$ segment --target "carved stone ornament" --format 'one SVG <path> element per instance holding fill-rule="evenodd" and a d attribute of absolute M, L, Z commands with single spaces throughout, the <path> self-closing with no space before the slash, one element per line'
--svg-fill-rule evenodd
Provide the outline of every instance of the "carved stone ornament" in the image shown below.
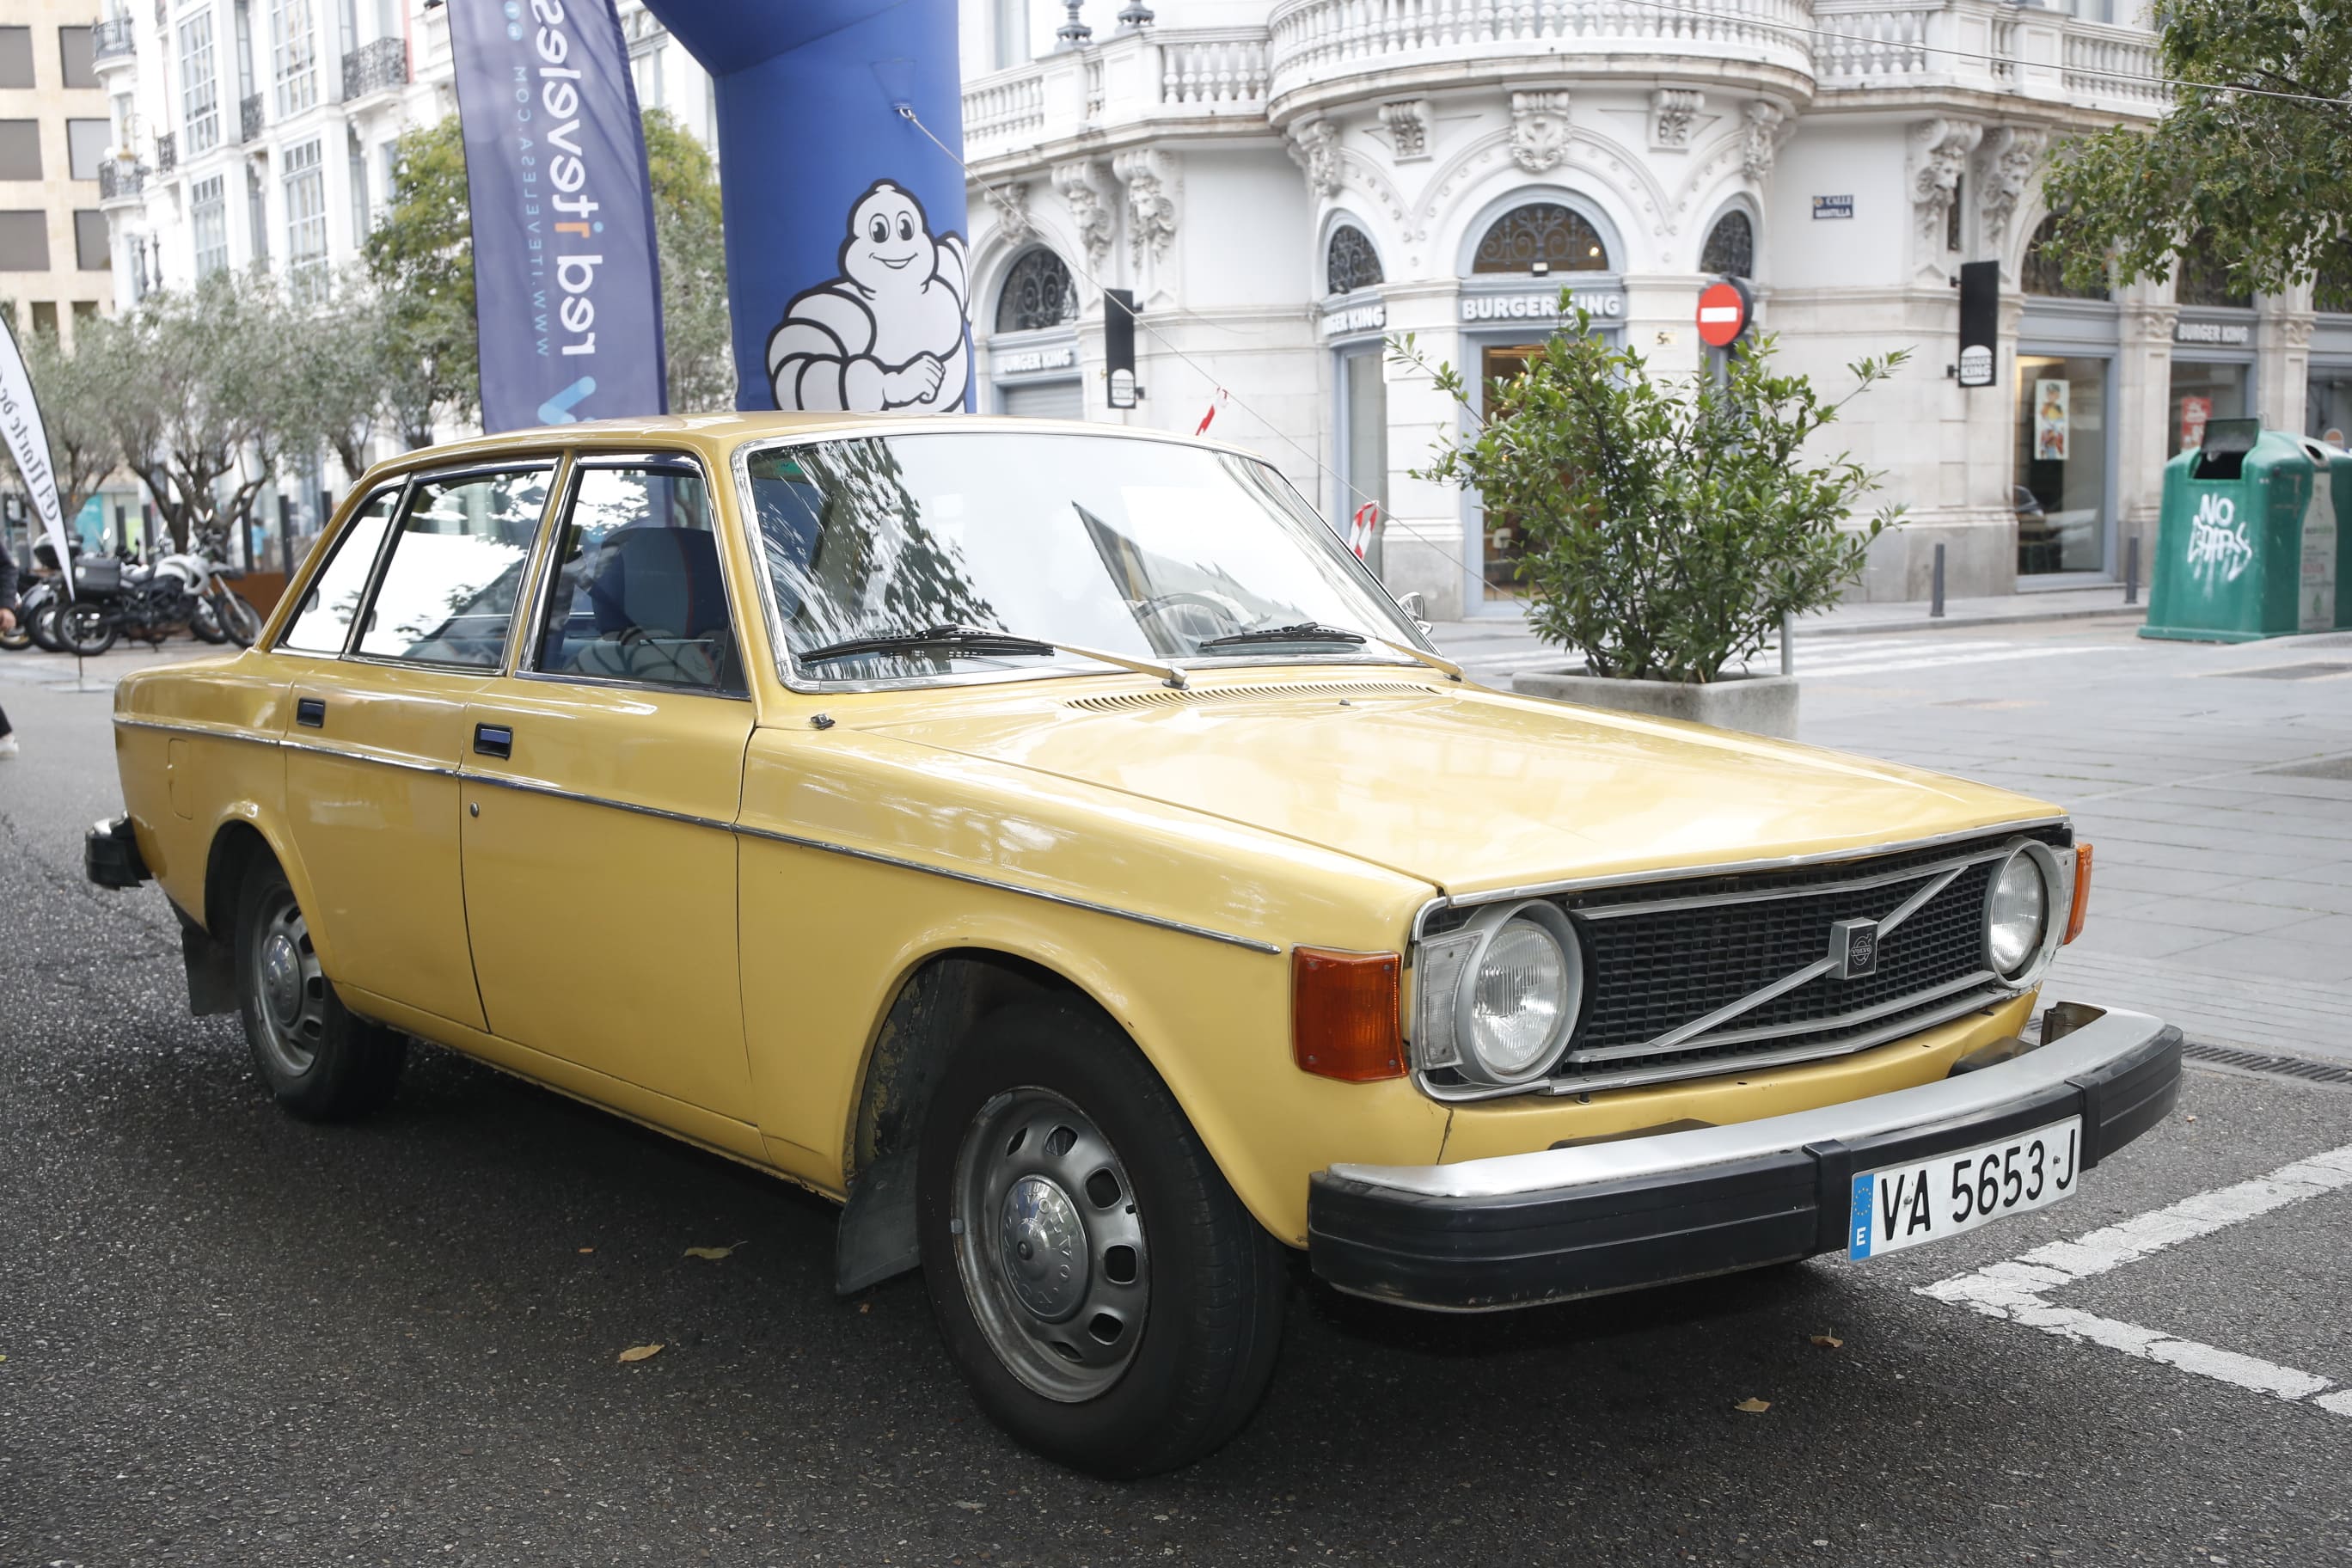
<path fill-rule="evenodd" d="M 1559 164 L 1565 155 L 1569 133 L 1570 94 L 1566 89 L 1513 92 L 1510 100 L 1512 117 L 1510 142 L 1513 157 L 1522 168 L 1532 174 L 1543 174 Z"/>
<path fill-rule="evenodd" d="M 1772 170 L 1779 136 L 1786 114 L 1780 108 L 1763 100 L 1751 100 L 1744 110 L 1740 150 L 1743 171 L 1748 180 L 1760 185 L 1768 179 Z"/>
<path fill-rule="evenodd" d="M 1380 107 L 1380 119 L 1391 134 L 1393 157 L 1398 163 L 1429 158 L 1426 103 L 1419 99 L 1385 103 Z"/>
<path fill-rule="evenodd" d="M 1337 195 L 1343 185 L 1344 173 L 1339 150 L 1339 132 L 1331 121 L 1318 117 L 1307 119 L 1289 128 L 1288 147 L 1292 157 L 1305 172 L 1312 188 L 1326 199 Z"/>
<path fill-rule="evenodd" d="M 1011 243 L 1020 243 L 1035 234 L 1035 225 L 1029 209 L 1030 186 L 1027 181 L 1013 181 L 985 187 L 996 211 L 999 228 L 1004 239 Z"/>
<path fill-rule="evenodd" d="M 1650 141 L 1654 149 L 1686 149 L 1690 144 L 1696 120 L 1705 102 L 1705 94 L 1695 90 L 1662 89 L 1651 92 Z"/>
<path fill-rule="evenodd" d="M 1979 204 L 1984 237 L 1989 246 L 1997 248 L 2002 245 L 2011 221 L 2022 199 L 2049 139 L 2045 130 L 2003 125 L 1986 133 L 1978 157 Z"/>
<path fill-rule="evenodd" d="M 1155 260 L 1162 257 L 1177 228 L 1177 212 L 1172 187 L 1174 181 L 1165 156 L 1153 148 L 1134 148 L 1116 155 L 1112 170 L 1126 187 L 1130 258 L 1139 267 L 1147 251 Z"/>
<path fill-rule="evenodd" d="M 2290 349 L 2308 349 L 2315 329 L 2315 317 L 2307 314 L 2294 313 L 2275 317 L 2281 346 Z"/>
<path fill-rule="evenodd" d="M 1055 189 L 1069 206 L 1075 228 L 1087 254 L 1090 270 L 1100 271 L 1110 246 L 1115 216 L 1099 180 L 1097 165 L 1091 161 L 1082 160 L 1055 165 L 1052 175 Z"/>
<path fill-rule="evenodd" d="M 1923 243 L 1939 246 L 1958 185 L 1971 153 L 1982 139 L 1985 129 L 1979 124 L 1945 117 L 1914 123 L 1909 137 L 1910 185 L 1917 232 Z"/>

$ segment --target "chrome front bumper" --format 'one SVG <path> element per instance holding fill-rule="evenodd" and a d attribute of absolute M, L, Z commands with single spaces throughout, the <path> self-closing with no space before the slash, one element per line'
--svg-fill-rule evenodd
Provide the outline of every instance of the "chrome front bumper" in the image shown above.
<path fill-rule="evenodd" d="M 1853 1174 L 1973 1146 L 2072 1115 L 2083 1116 L 2084 1170 L 2161 1121 L 2177 1100 L 2181 1059 L 2179 1030 L 2147 1015 L 2107 1009 L 2053 1041 L 1998 1064 L 1912 1089 L 1754 1121 L 1433 1166 L 1336 1165 L 1314 1178 L 1309 1199 L 1309 1258 L 1315 1271 L 1342 1291 L 1435 1310 L 1482 1310 L 1538 1304 L 1770 1264 L 1844 1248 Z"/>

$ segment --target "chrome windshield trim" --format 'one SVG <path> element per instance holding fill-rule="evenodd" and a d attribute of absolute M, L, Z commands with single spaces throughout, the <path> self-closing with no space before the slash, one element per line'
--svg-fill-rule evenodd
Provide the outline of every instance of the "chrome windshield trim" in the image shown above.
<path fill-rule="evenodd" d="M 1460 895 L 1443 893 L 1423 904 L 1416 914 L 1411 936 L 1416 943 L 1423 939 L 1429 918 L 1448 908 L 1468 908 L 1496 902 L 1699 878 L 1787 870 L 1937 847 L 1972 838 L 2019 834 L 2034 828 L 2070 826 L 2070 819 L 2063 814 L 2007 821 L 1918 838 L 1790 856 L 1660 868 L 1643 871 L 1576 878 Z M 1767 896 L 1789 897 L 1796 890 L 1783 889 Z"/>
<path fill-rule="evenodd" d="M 455 767 L 298 740 L 289 736 L 280 738 L 278 742 L 282 750 L 295 751 L 435 776 L 457 778 L 460 771 Z"/>
<path fill-rule="evenodd" d="M 918 872 L 1091 912 L 1276 956 L 1284 952 L 1283 947 L 1253 939 L 971 873 L 837 843 L 737 823 L 734 830 L 742 837 L 838 855 Z"/>
<path fill-rule="evenodd" d="M 2114 1008 L 2062 1038 L 1996 1066 L 1921 1085 L 1783 1115 L 1684 1131 L 1426 1166 L 1332 1165 L 1328 1173 L 1335 1178 L 1431 1199 L 1495 1199 L 1570 1191 L 1603 1183 L 1648 1179 L 1798 1151 L 1831 1140 L 1857 1142 L 1998 1110 L 2117 1062 L 2162 1037 L 2167 1026 L 2148 1015 Z"/>

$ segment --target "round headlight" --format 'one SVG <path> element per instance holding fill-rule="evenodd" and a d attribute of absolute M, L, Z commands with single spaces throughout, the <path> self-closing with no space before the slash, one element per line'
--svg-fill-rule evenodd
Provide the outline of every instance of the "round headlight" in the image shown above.
<path fill-rule="evenodd" d="M 1492 926 L 1475 953 L 1460 997 L 1456 1034 L 1464 1076 L 1494 1086 L 1517 1085 L 1539 1078 L 1556 1064 L 1572 1034 L 1581 999 L 1581 953 L 1571 925 L 1555 906 L 1532 900 L 1514 910 Z"/>
<path fill-rule="evenodd" d="M 1997 867 L 1988 890 L 1985 913 L 1984 958 L 1987 966 L 2004 979 L 2014 979 L 2031 964 L 2044 946 L 2055 898 L 2054 879 L 2043 860 L 2054 858 L 2039 844 L 2020 845 Z"/>

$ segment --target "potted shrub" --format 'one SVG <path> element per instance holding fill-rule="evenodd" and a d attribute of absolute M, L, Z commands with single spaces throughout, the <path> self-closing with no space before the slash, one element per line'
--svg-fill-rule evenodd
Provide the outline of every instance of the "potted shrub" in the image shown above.
<path fill-rule="evenodd" d="M 1859 529 L 1844 522 L 1879 479 L 1844 457 L 1809 463 L 1801 450 L 1849 399 L 1894 374 L 1905 353 L 1855 363 L 1847 398 L 1825 403 L 1805 377 L 1773 374 L 1774 340 L 1763 337 L 1730 358 L 1724 374 L 1654 380 L 1641 354 L 1601 342 L 1562 290 L 1562 327 L 1520 374 L 1496 385 L 1482 414 L 1473 388 L 1451 364 L 1429 370 L 1468 420 L 1414 476 L 1476 489 L 1487 512 L 1503 514 L 1528 541 L 1517 573 L 1527 590 L 1528 624 L 1540 638 L 1580 657 L 1580 668 L 1517 676 L 1516 691 L 1785 736 L 1795 733 L 1796 691 L 1792 677 L 1744 675 L 1739 668 L 1787 617 L 1830 605 L 1861 574 L 1869 542 L 1900 515 L 1887 506 Z M 1391 345 L 1394 355 L 1429 371 L 1409 337 Z"/>

